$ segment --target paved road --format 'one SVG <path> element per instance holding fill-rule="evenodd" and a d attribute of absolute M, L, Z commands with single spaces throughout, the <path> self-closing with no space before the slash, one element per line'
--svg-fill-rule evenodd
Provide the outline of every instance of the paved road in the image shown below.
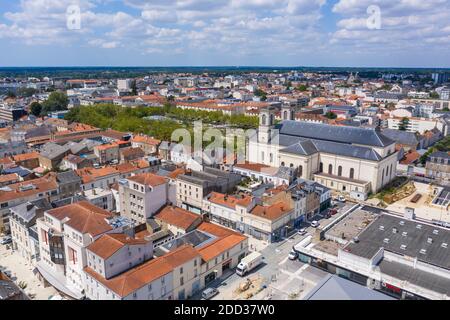
<path fill-rule="evenodd" d="M 268 287 L 277 279 L 286 278 L 286 282 L 302 279 L 309 284 L 309 289 L 322 278 L 326 273 L 322 271 L 304 264 L 299 261 L 290 261 L 288 258 L 289 253 L 296 244 L 306 237 L 315 233 L 316 229 L 312 227 L 307 223 L 301 226 L 301 228 L 306 228 L 308 234 L 302 235 L 295 232 L 289 237 L 279 242 L 270 244 L 264 249 L 261 252 L 263 256 L 263 264 L 251 272 L 248 276 L 252 276 L 261 275 L 264 279 L 263 284 Z M 246 279 L 239 276 L 234 273 L 230 273 L 225 279 L 219 279 L 213 282 L 209 287 L 218 288 L 220 293 L 213 300 L 233 299 L 233 291 Z M 336 203 L 338 214 L 329 218 L 325 218 L 323 214 L 319 214 L 310 220 L 315 220 L 319 222 L 321 227 L 328 225 L 354 205 L 353 203 Z M 201 295 L 197 294 L 192 299 L 199 299 Z M 293 282 L 293 286 L 297 285 Z"/>

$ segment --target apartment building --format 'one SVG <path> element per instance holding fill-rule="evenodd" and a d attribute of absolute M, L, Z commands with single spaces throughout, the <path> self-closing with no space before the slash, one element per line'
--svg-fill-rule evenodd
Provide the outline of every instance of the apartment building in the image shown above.
<path fill-rule="evenodd" d="M 177 206 L 201 215 L 202 211 L 204 198 L 213 191 L 225 193 L 232 191 L 236 185 L 240 182 L 242 178 L 239 174 L 227 172 L 217 169 L 208 167 L 204 167 L 204 171 L 194 171 L 184 174 L 178 176 L 176 182 L 176 190 Z"/>
<path fill-rule="evenodd" d="M 116 143 L 109 143 L 111 144 L 106 144 L 94 147 L 94 153 L 97 157 L 99 159 L 99 163 L 103 164 L 108 163 L 110 163 L 114 161 L 119 161 L 120 157 L 119 150 L 119 145 Z"/>
<path fill-rule="evenodd" d="M 103 209 L 97 207 L 86 201 L 83 201 L 46 211 L 43 217 L 37 219 L 37 231 L 39 239 L 41 259 L 37 264 L 37 268 L 42 278 L 56 288 L 71 297 L 79 299 L 83 297 L 84 284 L 83 277 L 83 270 L 87 265 L 87 261 L 86 248 L 101 236 L 106 233 L 121 233 L 129 229 L 131 225 L 131 221 L 123 218 L 114 218 L 111 213 Z"/>
<path fill-rule="evenodd" d="M 26 168 L 32 170 L 38 167 L 39 167 L 39 153 L 35 152 L 31 152 L 31 153 L 20 154 L 13 156 L 13 159 L 15 163 L 19 166 L 25 167 Z"/>
<path fill-rule="evenodd" d="M 447 122 L 440 118 L 434 119 L 421 118 L 409 117 L 406 126 L 406 131 L 413 132 L 418 132 L 419 134 L 423 134 L 436 128 L 446 137 L 449 133 Z M 403 118 L 387 118 L 387 124 L 389 129 L 394 129 L 398 130 L 402 124 Z"/>
<path fill-rule="evenodd" d="M 185 279 L 189 281 L 190 270 L 197 270 L 200 258 L 198 252 L 191 247 L 186 245 L 179 248 L 163 257 L 149 260 L 122 273 L 115 273 L 109 270 L 114 267 L 109 264 L 105 265 L 106 270 L 111 276 L 106 278 L 88 266 L 84 269 L 87 297 L 91 299 L 110 300 L 171 300 L 179 298 L 179 296 L 174 296 L 174 291 L 183 292 L 186 298 Z M 90 252 L 91 255 L 96 253 Z M 192 288 L 188 293 L 192 292 Z"/>
<path fill-rule="evenodd" d="M 140 159 L 144 157 L 145 155 L 144 151 L 139 147 L 130 147 L 128 148 L 122 148 L 119 153 L 120 155 L 120 162 L 122 163 Z"/>
<path fill-rule="evenodd" d="M 131 139 L 132 147 L 136 148 L 140 148 L 144 151 L 145 155 L 156 155 L 158 152 L 158 148 L 161 143 L 161 141 L 145 135 L 136 135 Z"/>
<path fill-rule="evenodd" d="M 205 208 L 209 209 L 211 221 L 251 236 L 265 241 L 274 242 L 287 235 L 288 229 L 293 229 L 301 215 L 304 214 L 304 209 L 296 210 L 295 205 L 291 199 L 290 195 L 285 192 L 270 195 L 271 200 L 267 202 L 262 199 L 257 199 L 248 195 L 240 196 L 232 196 L 213 192 L 208 196 Z"/>
<path fill-rule="evenodd" d="M 87 257 L 88 265 L 84 269 L 84 276 L 86 295 L 89 299 L 116 300 L 165 300 L 188 299 L 201 290 L 211 282 L 229 272 L 248 254 L 248 239 L 241 234 L 206 222 L 198 222 L 190 212 L 177 208 L 175 213 L 170 212 L 164 220 L 169 228 L 180 227 L 180 221 L 195 221 L 196 228 L 180 235 L 168 243 L 161 244 L 155 248 L 150 258 L 150 252 L 144 250 L 152 248 L 151 243 L 120 235 L 104 235 L 93 243 L 87 248 Z"/>
<path fill-rule="evenodd" d="M 450 153 L 446 152 L 436 151 L 430 155 L 426 163 L 426 177 L 434 180 L 435 182 L 444 186 L 450 186 Z"/>
<path fill-rule="evenodd" d="M 170 186 L 166 178 L 150 173 L 146 173 L 133 176 L 126 179 L 119 180 L 119 196 L 121 215 L 127 217 L 140 224 L 146 223 L 147 219 L 151 217 L 159 210 L 166 205 L 169 199 L 170 187 L 174 188 L 176 186 Z"/>
<path fill-rule="evenodd" d="M 81 178 L 82 182 L 81 187 L 82 190 L 89 190 L 95 188 L 107 188 L 121 179 L 125 179 L 133 175 L 135 175 L 153 171 L 155 170 L 148 162 L 144 160 L 134 162 L 121 164 L 116 166 L 108 166 L 101 168 L 94 168 L 90 167 L 81 169 L 76 171 L 77 175 Z"/>
<path fill-rule="evenodd" d="M 11 208 L 10 223 L 13 250 L 17 251 L 28 263 L 35 265 L 40 258 L 39 243 L 38 235 L 36 231 L 36 220 L 44 215 L 45 211 L 52 209 L 51 203 L 44 199 L 40 199 L 38 200 L 26 202 L 15 207 Z"/>
<path fill-rule="evenodd" d="M 82 196 L 88 201 L 94 205 L 110 212 L 112 212 L 116 210 L 116 208 L 113 193 L 111 189 L 94 188 L 89 190 L 85 191 L 82 192 Z"/>
<path fill-rule="evenodd" d="M 154 216 L 155 221 L 163 228 L 160 229 L 169 231 L 169 233 L 177 237 L 192 231 L 195 230 L 202 221 L 201 216 L 180 208 L 171 206 L 166 206 L 159 212 Z"/>
<path fill-rule="evenodd" d="M 54 175 L 49 174 L 41 178 L 8 185 L 0 190 L 0 231 L 9 234 L 10 231 L 9 226 L 9 219 L 10 209 L 16 206 L 26 202 L 41 199 L 47 199 L 51 201 L 59 199 L 59 191 L 58 184 Z"/>
<path fill-rule="evenodd" d="M 138 239 L 129 235 L 121 233 L 116 234 L 106 234 L 102 236 L 87 247 L 87 253 L 88 267 L 108 279 L 150 259 L 153 257 L 153 246 L 152 242 L 142 239 Z"/>

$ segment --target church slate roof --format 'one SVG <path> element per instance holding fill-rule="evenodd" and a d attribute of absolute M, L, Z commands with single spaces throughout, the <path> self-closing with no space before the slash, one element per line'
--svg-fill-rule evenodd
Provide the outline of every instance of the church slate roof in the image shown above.
<path fill-rule="evenodd" d="M 276 127 L 279 131 L 280 135 L 284 135 L 309 139 L 338 142 L 340 143 L 355 144 L 373 147 L 385 147 L 395 143 L 395 142 L 375 129 L 371 129 L 346 126 L 334 126 L 326 124 L 300 121 L 283 121 L 282 123 L 277 125 Z"/>
<path fill-rule="evenodd" d="M 380 161 L 382 158 L 377 152 L 370 148 L 357 146 L 329 141 L 319 140 L 302 140 L 286 148 L 280 150 L 280 153 L 289 153 L 298 155 L 307 156 L 319 152 L 329 153 L 341 156 L 356 158 L 373 161 Z"/>
<path fill-rule="evenodd" d="M 417 145 L 419 144 L 419 140 L 416 134 L 416 133 L 411 132 L 392 129 L 383 129 L 382 134 L 398 143 L 398 144 L 411 145 Z"/>

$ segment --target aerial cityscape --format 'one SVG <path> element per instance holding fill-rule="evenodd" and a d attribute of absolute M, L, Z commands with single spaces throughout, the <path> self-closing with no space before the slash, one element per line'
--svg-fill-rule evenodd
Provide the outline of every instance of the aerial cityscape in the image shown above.
<path fill-rule="evenodd" d="M 178 0 L 163 2 L 129 0 L 112 2 L 91 0 L 75 1 L 28 0 L 12 3 L 0 0 L 0 33 L 2 57 L 0 68 L 0 301 L 7 300 L 134 300 L 211 301 L 408 300 L 450 300 L 450 118 L 449 1 L 374 1 L 326 0 L 234 1 Z M 188 314 L 196 309 L 186 309 L 174 314 Z"/>

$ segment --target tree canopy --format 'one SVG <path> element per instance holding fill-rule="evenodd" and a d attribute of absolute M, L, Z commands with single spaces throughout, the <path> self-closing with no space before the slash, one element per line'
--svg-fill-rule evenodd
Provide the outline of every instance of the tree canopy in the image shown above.
<path fill-rule="evenodd" d="M 69 101 L 67 96 L 64 92 L 55 91 L 50 94 L 48 99 L 42 103 L 42 110 L 41 114 L 43 115 L 47 115 L 48 113 L 58 111 L 67 110 L 68 105 Z"/>

